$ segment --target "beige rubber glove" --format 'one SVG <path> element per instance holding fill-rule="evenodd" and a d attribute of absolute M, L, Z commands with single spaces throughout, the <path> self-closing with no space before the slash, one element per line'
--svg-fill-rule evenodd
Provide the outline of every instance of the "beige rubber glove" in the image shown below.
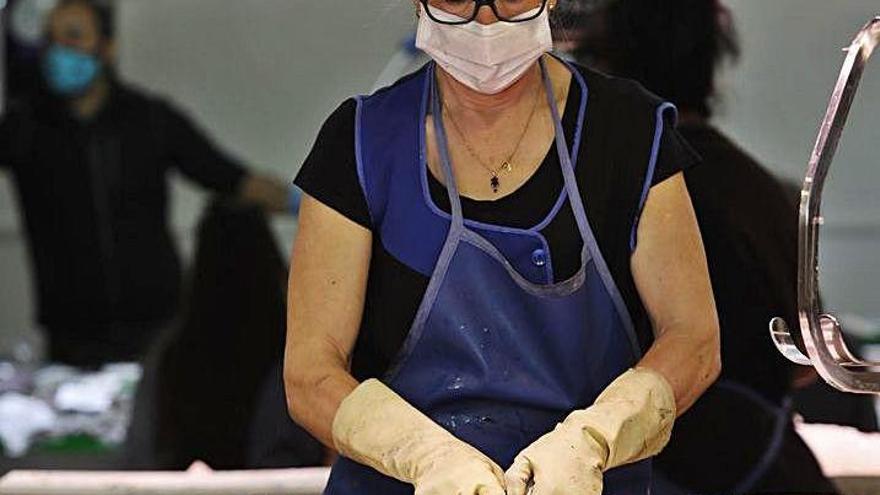
<path fill-rule="evenodd" d="M 648 458 L 659 453 L 668 443 L 676 414 L 674 392 L 666 379 L 656 372 L 642 368 L 627 372 L 612 383 L 598 398 L 591 408 L 573 413 L 553 431 L 538 440 L 519 454 L 506 474 L 507 495 L 601 495 L 603 487 L 603 473 L 613 468 Z"/>
<path fill-rule="evenodd" d="M 349 459 L 371 467 L 385 475 L 415 486 L 415 495 L 505 495 L 504 474 L 501 468 L 476 449 L 458 439 L 423 414 L 378 380 L 370 380 L 363 383 L 342 402 L 333 423 L 333 437 L 337 450 Z"/>

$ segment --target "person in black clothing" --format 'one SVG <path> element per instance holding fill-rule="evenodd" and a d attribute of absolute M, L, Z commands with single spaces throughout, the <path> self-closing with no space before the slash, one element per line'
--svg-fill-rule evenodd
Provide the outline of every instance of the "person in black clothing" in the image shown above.
<path fill-rule="evenodd" d="M 406 494 L 443 495 L 450 493 L 524 495 L 531 481 L 535 492 L 599 494 L 648 494 L 651 465 L 646 460 L 663 447 L 676 413 L 685 412 L 717 375 L 720 362 L 716 315 L 698 229 L 681 172 L 699 161 L 674 128 L 672 107 L 631 81 L 611 78 L 547 54 L 552 45 L 549 16 L 557 1 L 469 1 L 427 0 L 414 2 L 420 11 L 417 44 L 433 61 L 374 94 L 345 101 L 327 121 L 295 182 L 306 192 L 292 261 L 285 381 L 291 415 L 318 439 L 340 451 L 326 494 Z"/>
<path fill-rule="evenodd" d="M 794 431 L 788 404 L 796 369 L 773 347 L 767 331 L 769 320 L 778 316 L 797 322 L 797 203 L 791 187 L 785 185 L 711 124 L 716 71 L 726 58 L 737 58 L 739 51 L 731 14 L 716 0 L 619 0 L 576 21 L 582 28 L 574 50 L 575 58 L 616 75 L 632 78 L 678 105 L 681 113 L 679 132 L 704 159 L 705 165 L 685 171 L 706 248 L 721 326 L 723 370 L 720 380 L 678 424 L 670 445 L 658 458 L 657 467 L 673 485 L 656 491 L 661 494 L 678 492 L 674 488 L 701 493 L 832 493 L 833 489 L 810 452 Z"/>
<path fill-rule="evenodd" d="M 47 44 L 41 61 L 45 82 L 41 98 L 12 103 L 0 126 L 0 166 L 11 174 L 29 242 L 38 302 L 37 321 L 47 331 L 50 360 L 88 367 L 109 361 L 134 360 L 142 357 L 156 332 L 174 317 L 178 304 L 181 265 L 168 226 L 168 176 L 173 169 L 216 193 L 236 196 L 276 212 L 288 209 L 289 188 L 270 179 L 254 175 L 214 146 L 186 116 L 164 101 L 123 84 L 113 73 L 114 37 L 111 12 L 90 0 L 64 0 L 52 12 L 47 24 Z"/>

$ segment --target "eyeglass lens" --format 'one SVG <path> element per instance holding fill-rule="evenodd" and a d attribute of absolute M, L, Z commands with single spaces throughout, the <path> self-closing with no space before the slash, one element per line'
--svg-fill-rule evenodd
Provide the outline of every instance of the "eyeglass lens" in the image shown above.
<path fill-rule="evenodd" d="M 473 20 L 476 16 L 478 6 L 491 7 L 483 3 L 472 0 L 427 0 L 426 4 L 432 18 L 440 22 L 450 22 L 450 23 Z M 541 7 L 547 0 L 494 0 L 494 11 L 500 20 L 507 21 L 529 19 L 519 19 L 523 14 Z M 461 19 L 453 19 L 450 15 Z"/>

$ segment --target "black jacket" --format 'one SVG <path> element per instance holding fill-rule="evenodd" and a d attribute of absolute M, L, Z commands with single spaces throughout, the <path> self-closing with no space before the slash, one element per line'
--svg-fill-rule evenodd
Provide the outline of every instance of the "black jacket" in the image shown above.
<path fill-rule="evenodd" d="M 62 102 L 47 97 L 30 104 L 11 105 L 0 126 L 0 167 L 10 170 L 29 243 L 36 284 L 39 322 L 51 331 L 59 327 L 87 329 L 91 332 L 111 332 L 113 327 L 138 326 L 167 319 L 177 310 L 180 278 L 180 264 L 168 225 L 168 175 L 174 169 L 202 185 L 220 193 L 235 192 L 244 173 L 242 167 L 218 150 L 185 116 L 165 102 L 114 82 L 109 101 L 94 119 L 84 123 L 73 119 Z"/>

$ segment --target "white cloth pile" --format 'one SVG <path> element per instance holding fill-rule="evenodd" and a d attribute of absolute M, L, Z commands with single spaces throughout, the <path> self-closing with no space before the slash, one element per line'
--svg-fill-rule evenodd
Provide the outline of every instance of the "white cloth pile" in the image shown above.
<path fill-rule="evenodd" d="M 15 376 L 17 385 L 8 387 L 0 387 L 0 452 L 10 457 L 19 457 L 25 455 L 37 439 L 42 437 L 61 438 L 69 435 L 86 434 L 109 446 L 120 445 L 124 440 L 130 419 L 136 387 L 141 378 L 142 370 L 138 364 L 111 364 L 95 372 L 86 372 L 64 366 L 51 366 L 38 370 L 30 375 L 27 380 L 21 381 L 21 373 L 4 373 L 10 377 Z M 7 372 L 10 365 L 6 363 Z"/>

